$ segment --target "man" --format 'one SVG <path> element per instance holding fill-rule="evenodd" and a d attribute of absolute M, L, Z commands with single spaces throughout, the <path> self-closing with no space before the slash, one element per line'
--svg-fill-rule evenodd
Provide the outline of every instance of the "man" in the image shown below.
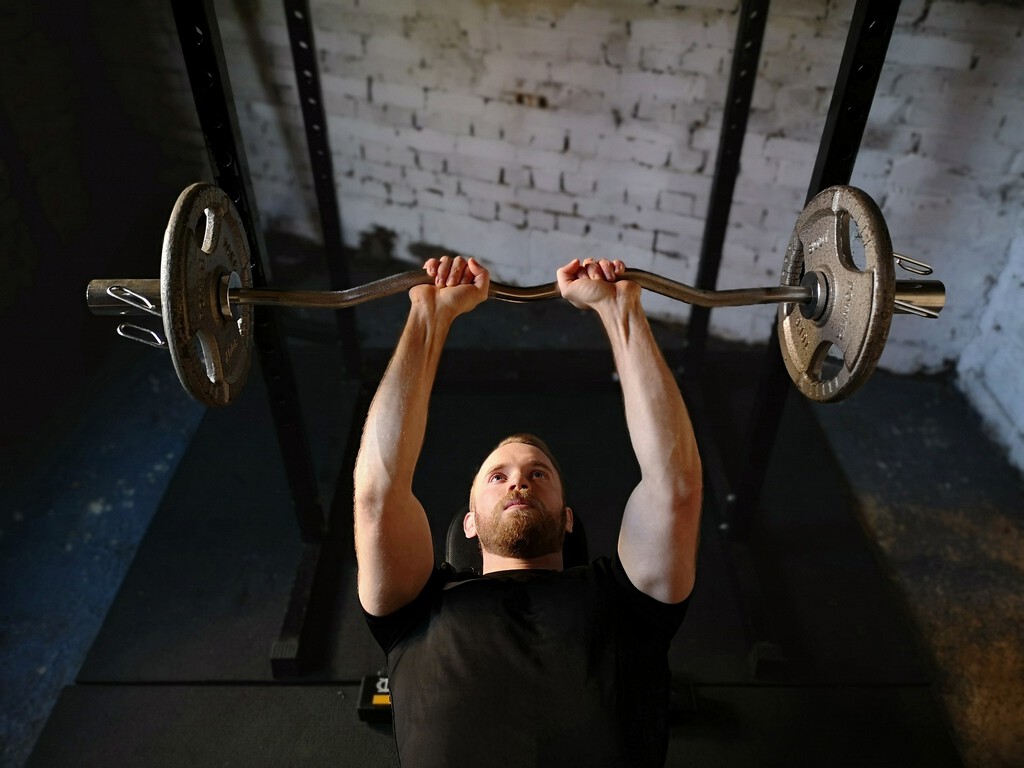
<path fill-rule="evenodd" d="M 574 260 L 557 272 L 560 294 L 577 307 L 595 310 L 609 337 L 623 393 L 627 425 L 642 475 L 624 509 L 615 558 L 599 558 L 588 566 L 562 570 L 561 541 L 573 524 L 572 510 L 565 506 L 561 473 L 548 448 L 533 436 L 515 435 L 487 456 L 472 483 L 465 535 L 480 538 L 484 577 L 457 576 L 450 567 L 435 568 L 428 518 L 412 491 L 413 474 L 424 439 L 429 398 L 442 348 L 453 320 L 486 299 L 490 275 L 476 260 L 446 257 L 425 263 L 434 284 L 413 288 L 409 318 L 369 411 L 355 468 L 355 527 L 359 597 L 371 630 L 388 656 L 396 739 L 403 766 L 662 766 L 667 749 L 668 645 L 682 620 L 694 582 L 701 495 L 701 467 L 691 425 L 677 386 L 657 347 L 640 302 L 640 286 L 621 277 L 623 262 Z"/>

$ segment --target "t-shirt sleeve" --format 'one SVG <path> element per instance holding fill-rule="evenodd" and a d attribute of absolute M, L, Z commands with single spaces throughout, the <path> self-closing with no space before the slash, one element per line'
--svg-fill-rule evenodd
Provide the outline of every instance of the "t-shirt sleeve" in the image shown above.
<path fill-rule="evenodd" d="M 434 569 L 426 584 L 416 598 L 396 611 L 383 616 L 375 616 L 363 610 L 364 617 L 371 633 L 384 652 L 389 653 L 399 639 L 405 635 L 431 608 L 436 594 L 441 590 L 450 577 L 450 568 L 446 565 Z"/>
<path fill-rule="evenodd" d="M 673 604 L 664 603 L 640 591 L 630 580 L 617 554 L 611 559 L 610 568 L 612 577 L 620 589 L 623 598 L 630 608 L 647 623 L 670 638 L 678 629 L 685 617 L 690 601 L 689 597 L 681 602 Z"/>

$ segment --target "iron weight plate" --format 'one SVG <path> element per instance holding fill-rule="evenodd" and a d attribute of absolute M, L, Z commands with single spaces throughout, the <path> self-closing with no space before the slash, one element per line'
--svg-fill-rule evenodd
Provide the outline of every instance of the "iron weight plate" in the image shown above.
<path fill-rule="evenodd" d="M 782 353 L 787 370 L 800 392 L 816 402 L 834 402 L 849 396 L 873 373 L 886 343 L 894 307 L 895 291 L 895 272 L 892 246 L 888 230 L 879 208 L 866 193 L 854 187 L 838 186 L 826 189 L 812 199 L 798 219 L 787 251 L 781 284 L 791 286 L 799 285 L 804 274 L 814 271 L 824 278 L 828 294 L 824 312 L 818 320 L 805 318 L 796 303 L 783 304 L 779 306 L 777 325 Z M 862 270 L 854 261 L 851 246 L 851 221 L 855 223 L 863 246 L 864 265 Z M 837 371 L 827 371 L 825 365 L 828 352 L 833 347 L 839 351 L 842 361 Z"/>
<path fill-rule="evenodd" d="M 164 328 L 174 367 L 186 391 L 206 406 L 224 406 L 234 401 L 242 390 L 250 370 L 252 338 L 252 307 L 236 307 L 227 315 L 220 310 L 225 279 L 243 287 L 251 287 L 250 253 L 246 236 L 234 206 L 223 191 L 211 184 L 197 183 L 185 188 L 175 204 L 164 236 L 160 287 Z"/>

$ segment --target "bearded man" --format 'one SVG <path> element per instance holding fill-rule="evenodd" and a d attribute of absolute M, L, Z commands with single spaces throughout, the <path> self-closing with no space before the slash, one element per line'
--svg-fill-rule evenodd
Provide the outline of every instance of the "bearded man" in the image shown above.
<path fill-rule="evenodd" d="M 700 462 L 692 427 L 677 386 L 658 349 L 640 301 L 640 286 L 621 277 L 626 267 L 619 261 L 574 260 L 556 272 L 561 295 L 575 306 L 596 311 L 609 337 L 623 393 L 626 421 L 642 476 L 624 508 L 616 554 L 564 570 L 561 539 L 574 525 L 572 510 L 566 505 L 561 469 L 543 440 L 523 433 L 504 439 L 484 460 L 473 480 L 464 532 L 480 541 L 483 574 L 457 573 L 447 564 L 435 567 L 428 519 L 411 487 L 425 432 L 429 399 L 443 346 L 453 320 L 487 298 L 489 272 L 473 259 L 443 257 L 424 264 L 435 284 L 412 288 L 408 321 L 368 413 L 355 470 L 355 528 L 359 598 L 371 631 L 387 655 L 395 733 L 402 766 L 630 766 L 663 766 L 667 752 L 669 688 L 668 647 L 685 614 L 694 582 L 702 488 Z"/>

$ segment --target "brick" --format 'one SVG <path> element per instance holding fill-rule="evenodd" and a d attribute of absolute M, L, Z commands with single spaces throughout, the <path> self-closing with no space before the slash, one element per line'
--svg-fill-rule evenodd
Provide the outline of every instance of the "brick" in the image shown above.
<path fill-rule="evenodd" d="M 360 234 L 379 226 L 392 230 L 406 238 L 416 240 L 421 239 L 421 220 L 422 214 L 414 209 L 390 205 L 363 197 L 345 194 L 340 199 L 345 243 L 351 247 L 358 247 Z"/>
<path fill-rule="evenodd" d="M 515 122 L 504 124 L 504 137 L 507 142 L 515 146 L 547 151 L 561 152 L 566 147 L 568 132 L 565 128 L 530 125 L 523 122 Z"/>
<path fill-rule="evenodd" d="M 375 103 L 392 105 L 413 110 L 420 110 L 424 108 L 426 103 L 425 93 L 422 87 L 385 82 L 375 80 L 372 85 L 371 90 L 372 101 Z"/>
<path fill-rule="evenodd" d="M 576 171 L 580 166 L 581 160 L 576 156 L 569 153 L 559 153 L 541 150 L 516 148 L 512 159 L 518 164 L 530 167 L 545 167 L 562 171 Z"/>
<path fill-rule="evenodd" d="M 485 222 L 470 216 L 436 211 L 425 211 L 422 215 L 422 240 L 467 256 L 474 256 L 489 265 L 516 264 L 515 254 L 519 251 L 522 240 L 517 229 L 500 221 Z"/>
<path fill-rule="evenodd" d="M 656 232 L 641 229 L 637 227 L 626 227 L 621 232 L 621 241 L 627 245 L 645 250 L 653 250 L 655 245 Z"/>
<path fill-rule="evenodd" d="M 665 190 L 661 190 L 658 194 L 657 199 L 657 209 L 665 212 L 689 215 L 693 215 L 695 211 L 695 203 L 696 199 L 693 194 L 684 194 Z"/>
<path fill-rule="evenodd" d="M 741 160 L 739 179 L 747 179 L 759 183 L 773 183 L 776 179 L 779 165 L 778 161 L 762 156 L 748 157 Z"/>
<path fill-rule="evenodd" d="M 417 150 L 415 167 L 421 170 L 445 174 L 447 174 L 449 161 L 454 157 L 452 154 L 440 152 L 433 152 L 422 150 Z"/>
<path fill-rule="evenodd" d="M 470 197 L 469 202 L 469 215 L 478 219 L 489 221 L 497 219 L 498 208 L 498 204 L 494 201 Z"/>
<path fill-rule="evenodd" d="M 531 92 L 541 83 L 550 81 L 548 60 L 543 57 L 518 57 L 506 51 L 492 51 L 487 56 L 487 65 L 478 75 L 475 91 L 493 97 L 510 98 L 515 92 Z"/>
<path fill-rule="evenodd" d="M 690 236 L 681 236 L 666 232 L 657 232 L 653 244 L 653 250 L 658 253 L 678 258 L 684 257 L 698 259 L 701 249 L 701 240 Z"/>
<path fill-rule="evenodd" d="M 571 173 L 563 172 L 561 175 L 562 187 L 566 193 L 577 195 L 586 195 L 593 194 L 597 185 L 597 181 L 595 177 L 590 174 L 583 172 Z"/>
<path fill-rule="evenodd" d="M 385 127 L 397 129 L 416 129 L 416 111 L 410 108 L 398 106 L 393 104 L 358 102 L 357 107 L 357 115 L 359 119 L 381 127 Z"/>
<path fill-rule="evenodd" d="M 470 115 L 477 115 L 486 111 L 487 107 L 485 100 L 481 97 L 472 93 L 456 92 L 428 88 L 425 92 L 425 110 L 429 112 L 458 112 Z"/>
<path fill-rule="evenodd" d="M 667 232 L 682 236 L 702 237 L 704 226 L 702 219 L 652 210 L 641 210 L 636 217 L 635 223 L 642 228 L 662 232 Z"/>
<path fill-rule="evenodd" d="M 404 65 L 412 64 L 417 65 L 423 54 L 419 41 L 412 40 L 407 36 L 396 30 L 393 34 L 381 32 L 368 36 L 365 41 L 365 54 L 368 59 L 385 60 L 400 62 Z M 386 2 L 379 5 L 387 5 Z"/>
<path fill-rule="evenodd" d="M 418 189 L 432 189 L 442 194 L 457 194 L 459 181 L 451 176 L 430 171 L 407 167 L 401 169 L 403 179 L 411 186 Z"/>
<path fill-rule="evenodd" d="M 389 184 L 399 184 L 406 181 L 404 169 L 398 166 L 383 164 L 371 161 L 354 160 L 351 167 L 353 175 L 360 179 L 374 179 Z"/>
<path fill-rule="evenodd" d="M 459 156 L 480 158 L 500 163 L 508 162 L 516 156 L 517 150 L 506 142 L 475 137 L 461 136 L 456 139 L 456 152 Z"/>
<path fill-rule="evenodd" d="M 572 259 L 601 258 L 604 254 L 593 241 L 556 231 L 531 230 L 529 234 L 529 251 L 528 268 L 522 278 L 524 282 L 543 283 L 553 280 L 555 270 Z"/>
<path fill-rule="evenodd" d="M 686 9 L 682 8 L 671 14 L 659 14 L 647 19 L 634 19 L 630 26 L 631 41 L 637 45 L 644 46 L 687 47 L 690 43 L 719 44 L 727 40 L 730 47 L 734 39 L 734 32 L 727 32 L 730 22 L 725 14 L 701 11 L 692 4 L 692 8 Z M 719 39 L 723 33 L 727 33 L 725 39 Z"/>
<path fill-rule="evenodd" d="M 401 145 L 367 140 L 361 141 L 362 157 L 371 162 L 401 166 L 415 166 L 416 157 L 412 149 Z M 383 135 L 382 138 L 389 138 Z"/>
<path fill-rule="evenodd" d="M 555 228 L 559 231 L 578 236 L 583 236 L 587 234 L 588 230 L 588 222 L 582 217 L 566 215 L 560 215 L 555 217 Z"/>
<path fill-rule="evenodd" d="M 569 34 L 567 42 L 567 55 L 570 61 L 580 61 L 592 64 L 601 64 L 605 62 L 606 39 L 602 37 L 579 36 L 574 34 Z"/>
<path fill-rule="evenodd" d="M 585 232 L 584 236 L 610 243 L 619 243 L 621 240 L 622 229 L 618 226 L 609 224 L 602 222 L 584 218 L 585 226 Z"/>
<path fill-rule="evenodd" d="M 1010 169 L 1017 150 L 1012 146 L 990 140 L 979 140 L 983 137 L 966 137 L 962 134 L 930 130 L 919 130 L 919 152 L 921 156 L 950 166 L 970 168 L 972 174 L 983 172 L 1007 173 Z M 1016 133 L 1020 130 L 1016 127 L 1012 130 Z"/>
<path fill-rule="evenodd" d="M 394 131 L 396 142 L 418 152 L 429 152 L 447 154 L 456 153 L 458 145 L 457 138 L 440 131 L 428 128 L 404 129 Z"/>
<path fill-rule="evenodd" d="M 814 167 L 815 157 L 812 153 L 799 161 L 790 161 L 784 160 L 779 162 L 776 178 L 776 182 L 779 187 L 807 190 Z"/>
<path fill-rule="evenodd" d="M 471 136 L 473 129 L 473 118 L 467 114 L 454 112 L 422 112 L 416 114 L 415 125 L 419 128 L 429 129 L 448 136 L 454 142 L 454 138 L 458 136 Z"/>
<path fill-rule="evenodd" d="M 502 177 L 504 185 L 514 188 L 529 187 L 532 183 L 532 169 L 515 165 L 506 165 L 503 170 Z"/>
<path fill-rule="evenodd" d="M 335 56 L 340 57 L 342 61 L 362 58 L 367 54 L 363 36 L 350 30 L 342 30 L 328 31 L 320 27 L 317 19 L 317 26 L 314 31 L 318 55 L 321 56 L 321 65 L 325 64 L 327 57 Z"/>
<path fill-rule="evenodd" d="M 917 66 L 925 66 L 943 69 L 970 69 L 974 50 L 970 44 L 942 37 L 908 34 L 900 30 L 894 30 L 886 58 L 887 62 Z"/>
<path fill-rule="evenodd" d="M 698 46 L 684 52 L 681 59 L 681 66 L 683 70 L 702 75 L 720 75 L 728 71 L 731 60 L 731 49 L 708 46 Z"/>
<path fill-rule="evenodd" d="M 526 208 L 548 211 L 554 213 L 575 214 L 575 198 L 564 194 L 545 192 L 540 190 L 517 188 L 514 193 L 516 202 Z"/>
<path fill-rule="evenodd" d="M 559 30 L 565 33 L 603 38 L 617 34 L 625 34 L 626 23 L 620 16 L 602 8 L 595 8 L 574 3 L 563 15 L 558 24 Z"/>
<path fill-rule="evenodd" d="M 633 185 L 627 188 L 624 199 L 626 204 L 646 209 L 656 209 L 659 189 L 653 178 L 643 184 Z"/>
<path fill-rule="evenodd" d="M 447 212 L 462 215 L 469 215 L 470 199 L 464 196 L 441 193 L 438 189 L 427 188 L 418 190 L 418 205 L 421 209 Z"/>
<path fill-rule="evenodd" d="M 942 30 L 951 33 L 965 33 L 973 37 L 980 33 L 985 33 L 997 36 L 1013 37 L 1018 34 L 1022 24 L 1020 9 L 1012 4 L 986 4 L 955 2 L 937 0 L 930 3 L 926 20 L 927 28 Z"/>
<path fill-rule="evenodd" d="M 502 174 L 503 165 L 500 161 L 482 157 L 478 157 L 459 154 L 455 154 L 450 157 L 447 164 L 447 172 L 461 179 L 472 179 L 487 182 L 493 185 L 497 185 Z"/>
<path fill-rule="evenodd" d="M 526 58 L 538 57 L 550 61 L 565 60 L 566 50 L 563 33 L 556 29 L 532 27 L 528 28 L 504 23 L 497 30 L 496 48 L 510 55 Z"/>
<path fill-rule="evenodd" d="M 958 173 L 949 165 L 918 155 L 899 158 L 894 161 L 889 181 L 889 188 L 906 190 L 927 189 L 930 195 L 954 194 L 963 189 L 964 181 L 962 173 Z"/>
<path fill-rule="evenodd" d="M 628 139 L 618 135 L 604 137 L 598 144 L 598 156 L 613 161 L 627 161 L 649 166 L 663 166 L 667 164 L 670 150 L 667 144 Z"/>
<path fill-rule="evenodd" d="M 483 199 L 489 201 L 503 203 L 512 203 L 517 202 L 517 196 L 515 190 L 507 186 L 466 179 L 462 179 L 457 183 L 460 193 L 471 199 Z"/>
<path fill-rule="evenodd" d="M 540 168 L 534 168 L 531 173 L 533 185 L 538 190 L 556 193 L 562 193 L 562 172 L 556 170 L 552 170 Z"/>
<path fill-rule="evenodd" d="M 676 146 L 671 150 L 668 165 L 673 170 L 693 173 L 698 171 L 706 165 L 708 157 L 706 152 L 698 150 L 689 149 L 684 146 Z"/>
<path fill-rule="evenodd" d="M 550 231 L 555 229 L 556 225 L 556 217 L 551 212 L 539 210 L 527 209 L 527 224 L 530 229 L 545 231 Z"/>
<path fill-rule="evenodd" d="M 629 94 L 637 94 L 656 95 L 660 101 L 680 101 L 686 103 L 692 103 L 704 97 L 705 91 L 706 78 L 696 75 L 666 75 L 643 72 L 623 73 L 620 80 L 622 91 Z"/>
<path fill-rule="evenodd" d="M 513 204 L 498 204 L 498 219 L 502 221 L 517 227 L 525 227 L 527 223 L 526 211 L 520 206 Z"/>
<path fill-rule="evenodd" d="M 576 213 L 590 220 L 602 221 L 609 224 L 628 225 L 636 223 L 640 213 L 638 207 L 615 202 L 601 200 L 597 198 L 578 198 L 576 204 Z"/>

